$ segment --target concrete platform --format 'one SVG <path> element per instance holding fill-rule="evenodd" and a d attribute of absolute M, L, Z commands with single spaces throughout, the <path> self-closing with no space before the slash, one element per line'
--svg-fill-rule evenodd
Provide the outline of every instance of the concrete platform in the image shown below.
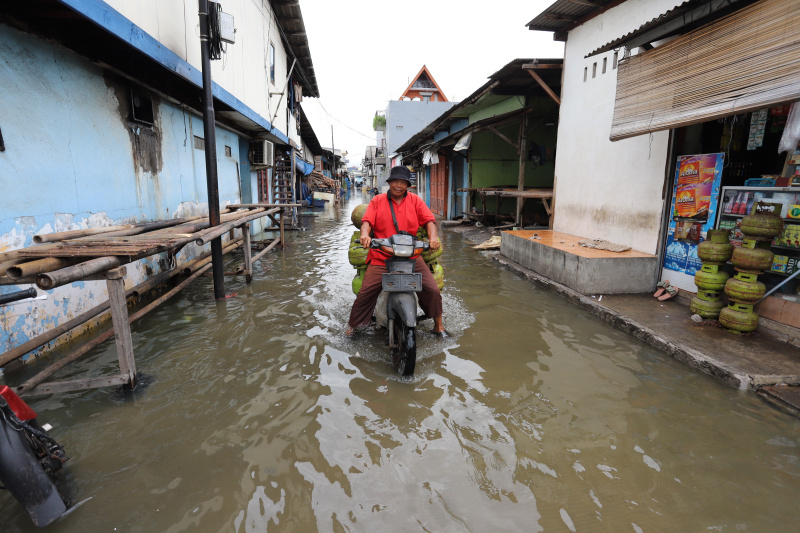
<path fill-rule="evenodd" d="M 614 252 L 584 247 L 578 244 L 583 238 L 549 230 L 518 230 L 503 232 L 500 252 L 503 256 L 520 265 L 582 294 L 615 294 L 650 293 L 658 280 L 659 267 L 657 256 L 634 251 Z"/>
<path fill-rule="evenodd" d="M 707 321 L 697 324 L 690 319 L 691 314 L 687 306 L 674 299 L 662 302 L 652 297 L 652 287 L 644 294 L 625 294 L 588 296 L 497 254 L 494 260 L 541 286 L 553 291 L 583 307 L 617 327 L 660 349 L 669 355 L 730 385 L 739 389 L 768 393 L 774 400 L 784 396 L 783 404 L 787 406 L 800 405 L 799 388 L 781 386 L 800 384 L 800 348 L 758 333 L 744 336 L 733 334 L 723 329 L 714 321 Z"/>

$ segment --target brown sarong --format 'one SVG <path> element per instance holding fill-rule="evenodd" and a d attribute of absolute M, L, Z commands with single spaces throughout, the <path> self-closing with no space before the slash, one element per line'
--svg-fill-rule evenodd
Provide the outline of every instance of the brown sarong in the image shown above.
<path fill-rule="evenodd" d="M 377 299 L 382 291 L 382 274 L 387 272 L 385 265 L 375 264 L 369 264 L 361 288 L 352 307 L 348 325 L 352 328 L 370 325 Z M 421 257 L 417 257 L 415 264 L 414 271 L 422 274 L 422 292 L 417 293 L 419 304 L 426 316 L 430 318 L 442 317 L 443 311 L 442 298 L 436 282 L 429 268 Z"/>

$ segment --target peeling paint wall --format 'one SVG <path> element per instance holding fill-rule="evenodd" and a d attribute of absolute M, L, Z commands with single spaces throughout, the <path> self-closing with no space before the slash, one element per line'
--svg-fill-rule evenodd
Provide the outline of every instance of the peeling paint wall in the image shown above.
<path fill-rule="evenodd" d="M 0 119 L 6 150 L 0 153 L 0 252 L 32 245 L 35 234 L 208 214 L 202 118 L 152 94 L 154 124 L 150 126 L 130 119 L 130 81 L 109 75 L 76 53 L 0 23 Z M 49 291 L 39 291 L 41 299 L 0 306 L 0 352 L 4 352 L 68 320 L 107 299 L 105 281 L 78 282 Z M 224 204 L 240 202 L 239 135 L 218 127 L 216 131 L 220 202 Z M 128 265 L 127 288 L 137 284 L 166 266 L 165 253 Z M 179 263 L 206 250 L 191 244 L 178 253 Z M 13 292 L 29 286 L 0 286 L 0 293 Z M 248 166 L 246 179 L 253 180 Z M 226 146 L 231 147 L 231 156 L 226 155 Z"/>

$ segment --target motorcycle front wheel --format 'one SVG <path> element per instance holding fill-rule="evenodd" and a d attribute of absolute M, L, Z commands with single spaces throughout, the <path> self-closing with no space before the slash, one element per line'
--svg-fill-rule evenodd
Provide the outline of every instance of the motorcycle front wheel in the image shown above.
<path fill-rule="evenodd" d="M 394 319 L 392 324 L 393 332 L 393 340 L 397 347 L 392 350 L 393 362 L 399 373 L 405 376 L 409 376 L 414 374 L 416 359 L 416 335 L 415 328 L 406 326 L 402 320 Z"/>

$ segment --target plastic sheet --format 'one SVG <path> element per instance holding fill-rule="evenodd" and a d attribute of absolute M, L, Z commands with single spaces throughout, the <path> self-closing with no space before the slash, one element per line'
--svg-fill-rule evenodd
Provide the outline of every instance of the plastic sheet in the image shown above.
<path fill-rule="evenodd" d="M 800 140 L 800 102 L 796 102 L 792 104 L 783 133 L 778 148 L 778 153 L 788 152 L 792 153 L 796 149 Z"/>

